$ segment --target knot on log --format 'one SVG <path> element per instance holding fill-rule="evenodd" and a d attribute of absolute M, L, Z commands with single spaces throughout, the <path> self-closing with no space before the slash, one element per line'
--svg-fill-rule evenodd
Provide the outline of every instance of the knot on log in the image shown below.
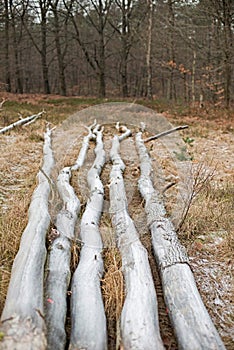
<path fill-rule="evenodd" d="M 184 263 L 189 264 L 189 260 L 185 248 L 177 241 L 175 247 L 174 245 L 169 248 L 166 254 L 159 265 L 160 269 L 164 269 L 173 265 Z"/>

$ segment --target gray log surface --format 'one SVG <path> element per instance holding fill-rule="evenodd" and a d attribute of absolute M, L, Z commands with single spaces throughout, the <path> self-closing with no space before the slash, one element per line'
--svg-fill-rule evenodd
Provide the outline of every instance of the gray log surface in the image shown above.
<path fill-rule="evenodd" d="M 3 339 L 0 343 L 0 349 L 5 350 L 46 349 L 46 344 L 43 313 L 43 295 L 44 265 L 46 257 L 45 237 L 50 223 L 50 216 L 48 210 L 48 200 L 50 192 L 50 185 L 48 181 L 54 162 L 51 146 L 51 130 L 47 130 L 45 134 L 43 168 L 38 174 L 38 185 L 34 191 L 29 209 L 29 218 L 28 223 L 22 235 L 19 250 L 14 261 L 12 269 L 10 282 L 5 304 L 1 318 L 1 331 L 4 335 Z"/>
<path fill-rule="evenodd" d="M 63 203 L 63 207 L 57 216 L 56 223 L 57 236 L 52 243 L 50 249 L 47 267 L 47 275 L 45 287 L 45 305 L 46 313 L 45 317 L 47 329 L 47 333 L 48 349 L 53 350 L 61 350 L 65 348 L 66 342 L 66 338 L 65 323 L 67 311 L 67 290 L 70 282 L 71 274 L 70 270 L 71 248 L 71 244 L 75 237 L 74 232 L 75 225 L 80 209 L 80 202 L 75 193 L 73 188 L 70 184 L 71 170 L 78 170 L 84 163 L 89 145 L 90 140 L 93 138 L 92 129 L 94 124 L 88 127 L 88 134 L 84 137 L 78 157 L 74 165 L 70 167 L 66 167 L 62 169 L 58 177 L 57 184 L 58 191 Z"/>
<path fill-rule="evenodd" d="M 83 245 L 80 254 L 80 259 L 72 280 L 71 311 L 71 337 L 69 349 L 72 350 L 78 349 L 103 350 L 107 349 L 107 338 L 106 319 L 103 301 L 101 291 L 100 280 L 103 274 L 103 260 L 101 255 L 103 246 L 99 229 L 99 222 L 102 212 L 104 197 L 104 188 L 99 176 L 105 163 L 105 153 L 102 140 L 102 129 L 100 132 L 98 125 L 93 132 L 96 134 L 96 146 L 95 150 L 96 158 L 91 168 L 88 173 L 87 179 L 90 192 L 90 196 L 84 213 L 81 220 L 80 231 L 80 238 Z"/>
<path fill-rule="evenodd" d="M 115 135 L 112 142 L 112 148 L 110 154 L 113 165 L 110 176 L 110 213 L 112 220 L 112 224 L 116 231 L 117 241 L 122 257 L 122 264 L 126 287 L 126 296 L 121 316 L 121 335 L 124 349 L 145 350 L 159 349 L 160 350 L 164 349 L 159 330 L 158 317 L 157 299 L 151 272 L 149 264 L 147 252 L 140 241 L 134 224 L 128 213 L 126 194 L 124 185 L 123 174 L 125 167 L 119 153 L 120 142 L 132 133 L 126 129 L 125 133 L 119 137 Z"/>
<path fill-rule="evenodd" d="M 17 121 L 1 129 L 0 130 L 0 134 L 2 134 L 13 129 L 14 128 L 18 126 L 24 125 L 28 125 L 35 121 L 44 113 L 46 113 L 43 111 L 31 116 L 25 117 L 27 118 L 20 119 Z"/>
<path fill-rule="evenodd" d="M 188 264 L 189 260 L 185 250 L 178 240 L 176 232 L 172 224 L 166 215 L 166 211 L 157 191 L 154 188 L 150 177 L 152 170 L 151 161 L 146 148 L 142 139 L 142 133 L 136 134 L 136 143 L 140 160 L 141 175 L 138 182 L 138 186 L 141 194 L 145 202 L 145 209 L 147 216 L 148 226 L 151 232 L 153 248 L 156 259 L 160 272 L 164 295 L 165 302 L 167 306 L 169 314 L 179 345 L 179 349 L 186 350 L 217 350 L 225 349 L 224 345 L 203 303 L 199 293 L 191 270 Z"/>

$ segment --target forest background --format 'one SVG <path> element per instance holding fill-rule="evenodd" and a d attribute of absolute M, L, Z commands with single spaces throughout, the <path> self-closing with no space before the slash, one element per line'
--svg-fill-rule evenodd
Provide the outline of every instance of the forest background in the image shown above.
<path fill-rule="evenodd" d="M 202 107 L 204 101 L 209 101 L 213 104 L 230 107 L 234 90 L 233 73 L 233 56 L 234 2 L 230 0 L 83 0 L 2 0 L 0 4 L 0 88 L 1 92 L 26 93 L 41 93 L 50 94 L 109 97 L 138 97 L 159 98 L 172 101 L 193 102 L 198 101 Z"/>

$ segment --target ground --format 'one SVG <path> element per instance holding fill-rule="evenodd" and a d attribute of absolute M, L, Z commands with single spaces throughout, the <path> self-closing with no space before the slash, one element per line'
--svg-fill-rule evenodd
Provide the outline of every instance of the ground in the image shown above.
<path fill-rule="evenodd" d="M 10 275 L 11 265 L 18 248 L 21 234 L 27 222 L 27 211 L 32 192 L 36 185 L 36 175 L 41 164 L 43 140 L 43 132 L 48 121 L 57 126 L 53 133 L 53 146 L 56 162 L 53 178 L 54 181 L 58 172 L 63 166 L 72 165 L 76 159 L 83 138 L 87 132 L 84 126 L 91 123 L 94 118 L 105 125 L 104 138 L 107 155 L 107 162 L 101 175 L 106 189 L 104 211 L 101 221 L 101 231 L 105 246 L 104 252 L 105 272 L 102 283 L 105 306 L 108 318 L 109 338 L 109 348 L 113 350 L 120 340 L 115 335 L 119 327 L 118 320 L 124 298 L 124 286 L 121 268 L 121 260 L 115 245 L 115 240 L 108 213 L 108 187 L 110 164 L 108 154 L 112 137 L 115 132 L 114 121 L 121 119 L 135 132 L 139 129 L 140 120 L 146 123 L 146 137 L 170 127 L 170 123 L 174 125 L 187 124 L 189 128 L 171 138 L 152 141 L 147 144 L 154 169 L 154 182 L 165 201 L 166 207 L 178 229 L 179 238 L 186 247 L 190 258 L 190 264 L 205 305 L 225 344 L 227 349 L 233 349 L 234 320 L 233 291 L 232 279 L 233 272 L 234 230 L 233 213 L 234 199 L 234 163 L 233 159 L 234 147 L 234 122 L 233 115 L 225 111 L 215 111 L 209 107 L 201 111 L 195 107 L 185 111 L 158 109 L 158 105 L 149 106 L 164 112 L 160 115 L 138 106 L 134 102 L 126 107 L 125 103 L 119 104 L 116 113 L 116 103 L 84 110 L 83 108 L 96 103 L 96 99 L 84 101 L 78 105 L 75 99 L 53 98 L 38 96 L 25 96 L 20 99 L 10 96 L 0 112 L 3 126 L 18 118 L 16 112 L 14 118 L 8 113 L 18 108 L 21 114 L 37 113 L 42 108 L 48 110 L 47 114 L 33 124 L 1 136 L 0 189 L 1 212 L 0 219 L 1 258 L 0 273 L 1 280 L 0 311 L 2 310 Z M 134 219 L 142 242 L 147 249 L 158 296 L 160 324 L 163 340 L 167 349 L 178 349 L 163 300 L 161 287 L 156 264 L 152 253 L 150 235 L 146 226 L 143 204 L 137 189 L 137 180 L 139 176 L 139 164 L 133 137 L 125 141 L 121 147 L 121 155 L 126 165 L 125 180 L 130 214 Z M 86 164 L 79 173 L 73 175 L 72 182 L 83 204 L 87 201 L 88 191 L 86 183 L 87 172 L 94 159 L 93 143 L 88 151 Z M 191 192 L 196 196 L 184 221 L 183 219 L 185 202 Z M 72 269 L 77 265 L 80 245 L 78 241 L 73 244 Z M 57 208 L 53 201 L 55 197 L 51 199 L 51 221 L 55 219 Z M 82 111 L 68 117 L 78 109 Z M 69 333 L 69 319 L 66 327 Z"/>

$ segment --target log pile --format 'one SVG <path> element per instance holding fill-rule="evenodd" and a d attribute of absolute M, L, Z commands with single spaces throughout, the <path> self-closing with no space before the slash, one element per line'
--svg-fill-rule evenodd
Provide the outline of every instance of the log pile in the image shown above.
<path fill-rule="evenodd" d="M 89 133 L 84 137 L 77 161 L 72 165 L 64 167 L 59 173 L 56 186 L 62 205 L 52 226 L 48 208 L 49 196 L 54 185 L 49 178 L 54 165 L 53 154 L 51 148 L 51 129 L 45 133 L 43 165 L 38 175 L 38 185 L 34 192 L 29 210 L 28 224 L 22 236 L 19 251 L 14 262 L 6 302 L 1 318 L 1 332 L 0 349 L 62 350 L 69 347 L 70 350 L 86 349 L 95 350 L 106 350 L 108 346 L 108 331 L 101 286 L 104 270 L 102 253 L 103 245 L 100 229 L 100 222 L 106 189 L 101 180 L 101 174 L 107 158 L 104 146 L 103 136 L 104 128 L 95 123 L 87 128 Z M 139 192 L 144 200 L 148 226 L 152 237 L 152 244 L 157 265 L 161 276 L 164 298 L 177 339 L 179 350 L 225 349 L 223 344 L 202 301 L 196 286 L 185 250 L 179 241 L 174 228 L 166 213 L 164 206 L 151 180 L 151 159 L 144 144 L 174 131 L 173 130 L 142 140 L 142 133 L 137 133 L 135 141 L 139 156 L 140 168 L 140 177 L 138 183 Z M 111 166 L 109 188 L 110 205 L 109 212 L 118 248 L 122 259 L 122 268 L 125 284 L 125 298 L 120 321 L 121 349 L 148 350 L 165 348 L 160 332 L 157 297 L 146 250 L 142 244 L 134 222 L 129 214 L 124 179 L 125 165 L 121 157 L 121 143 L 133 134 L 127 127 L 116 125 L 120 134 L 113 136 L 110 154 Z M 85 209 L 79 222 L 80 201 L 76 192 L 71 183 L 72 175 L 84 165 L 91 141 L 95 143 L 95 159 L 87 175 L 89 194 Z M 81 242 L 81 246 L 78 264 L 72 277 L 70 266 L 72 242 Z M 67 315 L 71 321 L 71 328 L 68 336 L 66 328 Z M 46 234 L 51 235 L 49 249 L 46 250 Z M 71 305 L 68 305 L 67 291 L 71 288 Z M 79 225 L 79 238 L 76 231 L 77 221 Z"/>

